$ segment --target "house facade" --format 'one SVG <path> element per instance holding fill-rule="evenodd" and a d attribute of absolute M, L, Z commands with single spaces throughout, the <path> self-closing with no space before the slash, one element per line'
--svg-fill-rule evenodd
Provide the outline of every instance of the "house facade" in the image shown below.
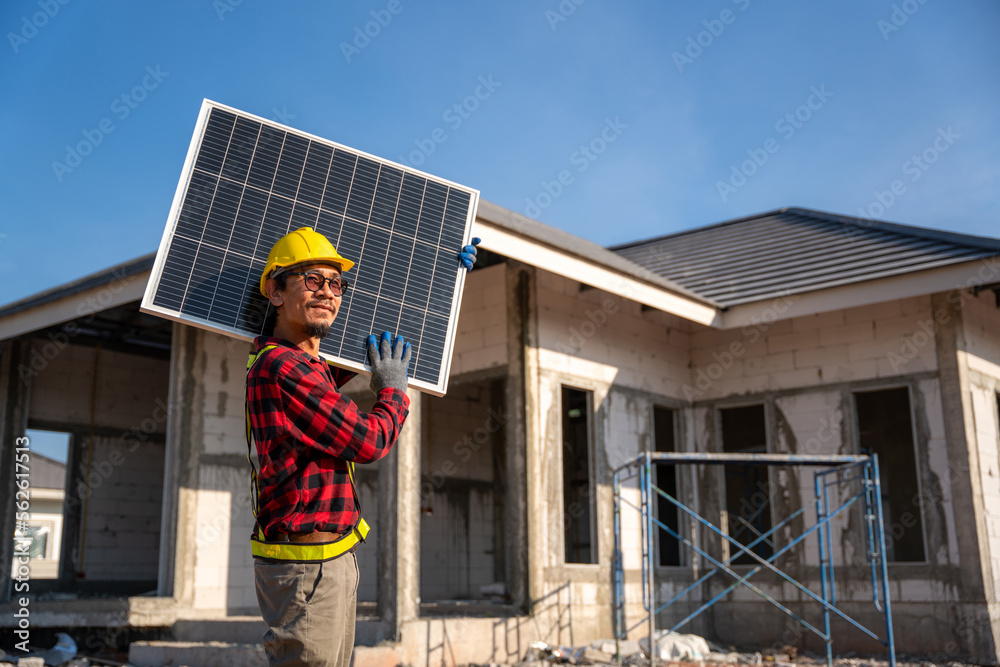
<path fill-rule="evenodd" d="M 881 462 L 890 590 L 897 650 L 996 663 L 1000 637 L 1000 308 L 1000 241 L 789 208 L 609 250 L 482 201 L 474 230 L 486 251 L 466 280 L 447 396 L 439 398 L 411 391 L 411 413 L 393 453 L 358 474 L 361 503 L 373 531 L 359 553 L 359 643 L 395 640 L 395 645 L 357 653 L 407 663 L 516 662 L 532 640 L 575 645 L 612 636 L 613 470 L 645 451 L 817 454 L 877 453 Z M 0 309 L 3 487 L 13 489 L 13 441 L 37 429 L 70 433 L 58 578 L 32 583 L 32 622 L 38 627 L 160 628 L 180 639 L 253 639 L 260 631 L 248 543 L 251 526 L 243 389 L 248 343 L 141 313 L 137 308 L 153 262 L 151 255 Z M 812 473 L 791 467 L 768 469 L 657 465 L 655 483 L 746 545 L 812 499 Z M 808 631 L 748 590 L 737 590 L 684 627 L 727 645 L 820 647 Z M 832 527 L 839 606 L 877 631 L 860 512 L 846 512 Z M 655 598 L 665 601 L 697 579 L 707 563 L 684 544 L 656 536 Z M 627 624 L 641 620 L 640 516 L 624 511 L 621 518 Z M 810 541 L 782 556 L 782 565 L 813 590 L 820 589 L 816 546 Z M 663 505 L 657 516 L 713 554 L 731 558 L 732 550 Z M 758 574 L 760 588 L 812 621 L 819 611 L 789 585 Z M 721 580 L 658 615 L 657 627 L 668 627 L 722 589 Z M 858 632 L 834 625 L 836 650 L 879 650 Z M 343 388 L 364 407 L 372 401 L 365 377 Z M 754 549 L 771 555 L 791 538 L 778 531 Z M 0 540 L 0 571 L 11 572 L 10 537 Z M 14 535 L 13 507 L 3 508 L 4 535 Z M 3 618 L 12 619 L 18 600 L 8 598 Z M 621 492 L 634 501 L 634 483 Z"/>

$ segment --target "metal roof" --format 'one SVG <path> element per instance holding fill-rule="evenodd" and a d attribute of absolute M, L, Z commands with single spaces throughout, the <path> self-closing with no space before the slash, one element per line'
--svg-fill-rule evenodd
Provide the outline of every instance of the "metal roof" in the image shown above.
<path fill-rule="evenodd" d="M 0 310 L 0 318 L 8 316 L 68 297 L 98 287 L 151 270 L 155 257 L 155 253 L 150 253 L 139 257 L 69 282 L 5 305 Z"/>
<path fill-rule="evenodd" d="M 786 208 L 692 230 L 608 248 L 663 277 L 727 307 L 790 294 L 805 292 L 941 267 L 1000 255 L 1000 240 L 826 213 L 802 208 Z"/>

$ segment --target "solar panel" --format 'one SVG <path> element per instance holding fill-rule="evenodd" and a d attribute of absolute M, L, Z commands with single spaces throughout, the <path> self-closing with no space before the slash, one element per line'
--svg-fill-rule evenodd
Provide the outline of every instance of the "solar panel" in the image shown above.
<path fill-rule="evenodd" d="M 341 255 L 357 263 L 344 276 L 351 282 L 329 336 L 320 342 L 320 356 L 354 371 L 369 371 L 364 343 L 370 333 L 396 332 L 411 343 L 410 385 L 437 396 L 445 393 L 465 272 L 456 256 L 468 241 L 478 201 L 477 191 L 205 99 L 140 310 L 248 341 L 261 333 L 271 305 L 259 292 L 258 281 L 273 243 L 290 231 L 309 226 L 329 239 Z"/>

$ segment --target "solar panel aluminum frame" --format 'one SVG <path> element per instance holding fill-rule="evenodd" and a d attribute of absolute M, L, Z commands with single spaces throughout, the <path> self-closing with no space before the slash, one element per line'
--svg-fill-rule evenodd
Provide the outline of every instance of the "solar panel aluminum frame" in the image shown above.
<path fill-rule="evenodd" d="M 212 111 L 219 110 L 322 144 L 334 150 L 342 150 L 377 163 L 468 194 L 470 199 L 462 237 L 462 246 L 469 243 L 478 205 L 479 191 L 326 139 L 210 100 L 205 99 L 202 104 L 156 257 L 140 306 L 141 311 L 171 320 L 250 342 L 258 335 L 237 327 L 224 325 L 196 316 L 154 304 L 167 257 L 178 223 Z M 431 395 L 442 396 L 446 393 L 466 271 L 456 259 L 461 248 L 455 247 L 456 278 L 437 383 L 413 378 L 414 362 L 410 366 L 409 386 Z M 371 373 L 370 365 L 320 351 L 320 355 L 338 366 L 362 373 Z M 351 224 L 367 229 L 369 225 L 348 220 L 345 214 L 344 228 Z M 254 276 L 251 271 L 248 281 L 256 286 L 258 276 Z M 342 327 L 344 323 L 340 317 L 332 324 L 335 331 L 339 320 Z M 247 303 L 245 296 L 242 305 Z"/>

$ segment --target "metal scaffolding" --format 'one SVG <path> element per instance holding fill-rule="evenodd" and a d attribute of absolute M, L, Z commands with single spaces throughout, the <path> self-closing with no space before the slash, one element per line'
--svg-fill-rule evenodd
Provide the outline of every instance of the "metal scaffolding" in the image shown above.
<path fill-rule="evenodd" d="M 656 616 L 719 573 L 724 573 L 736 580 L 670 628 L 676 631 L 741 585 L 768 601 L 826 642 L 827 664 L 832 666 L 831 614 L 838 616 L 887 648 L 891 667 L 896 666 L 888 583 L 883 516 L 877 456 L 690 453 L 659 453 L 647 452 L 633 458 L 614 470 L 614 521 L 615 545 L 612 571 L 613 605 L 612 609 L 615 638 L 619 641 L 645 622 L 648 626 L 651 650 L 655 645 Z M 666 464 L 699 464 L 757 466 L 810 466 L 823 468 L 814 472 L 816 523 L 777 549 L 771 537 L 805 515 L 806 504 L 763 533 L 753 529 L 753 540 L 742 543 L 654 484 L 653 463 Z M 885 638 L 880 637 L 837 607 L 831 521 L 859 500 L 862 504 L 865 520 L 864 532 L 867 559 L 870 565 L 873 603 L 885 620 Z M 663 531 L 688 547 L 713 566 L 685 589 L 657 607 L 653 537 Z M 641 515 L 643 618 L 626 628 L 624 573 L 622 554 L 621 513 L 623 504 L 636 509 Z M 663 498 L 690 518 L 693 522 L 722 537 L 735 552 L 722 561 L 662 522 L 653 509 L 654 498 Z M 769 570 L 821 605 L 823 622 L 821 630 L 750 582 L 750 578 L 764 569 Z M 820 594 L 816 593 L 777 567 L 775 561 L 814 533 L 818 539 Z M 829 487 L 845 485 L 852 482 L 860 482 L 860 490 L 845 497 L 837 507 L 831 507 Z M 640 506 L 622 497 L 622 483 L 638 475 Z M 753 568 L 741 575 L 729 566 L 742 555 L 757 562 Z M 756 546 L 769 544 L 773 553 L 765 557 L 755 551 Z"/>

